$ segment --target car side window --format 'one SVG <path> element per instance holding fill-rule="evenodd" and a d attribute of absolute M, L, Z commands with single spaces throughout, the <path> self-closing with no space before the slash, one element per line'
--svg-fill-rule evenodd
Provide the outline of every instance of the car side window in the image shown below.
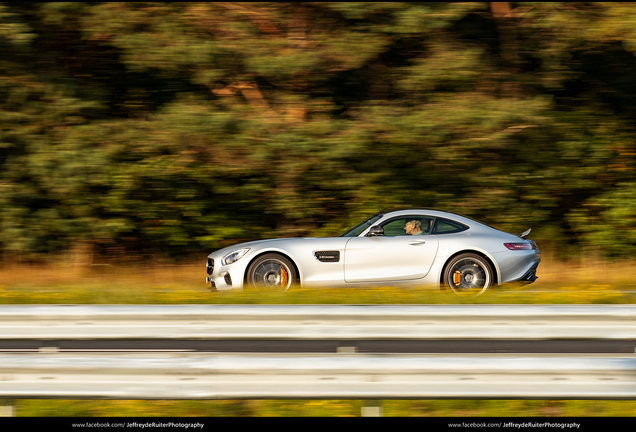
<path fill-rule="evenodd" d="M 390 220 L 386 223 L 382 224 L 385 236 L 405 236 L 409 235 L 405 230 L 405 226 L 407 222 L 412 221 L 417 221 L 421 224 L 420 228 L 421 230 L 421 234 L 430 234 L 431 223 L 433 219 L 429 217 L 418 215 L 414 216 L 410 216 L 402 217 Z"/>
<path fill-rule="evenodd" d="M 435 222 L 434 227 L 432 233 L 435 234 L 445 234 L 456 233 L 464 231 L 468 229 L 469 227 L 461 223 L 442 218 L 437 218 Z"/>

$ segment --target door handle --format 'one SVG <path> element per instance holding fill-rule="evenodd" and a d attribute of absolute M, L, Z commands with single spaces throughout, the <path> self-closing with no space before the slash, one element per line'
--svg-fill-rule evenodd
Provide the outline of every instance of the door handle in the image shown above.
<path fill-rule="evenodd" d="M 413 245 L 416 246 L 425 244 L 425 241 L 413 241 L 415 242 L 410 242 L 409 245 Z"/>

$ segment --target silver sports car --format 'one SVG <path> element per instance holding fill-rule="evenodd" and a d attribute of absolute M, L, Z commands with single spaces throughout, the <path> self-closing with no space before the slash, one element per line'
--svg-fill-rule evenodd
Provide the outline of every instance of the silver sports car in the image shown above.
<path fill-rule="evenodd" d="M 326 238 L 284 238 L 247 242 L 215 251 L 208 256 L 206 284 L 210 282 L 215 290 L 242 289 L 247 286 L 262 289 L 275 289 L 284 291 L 295 285 L 306 287 L 348 287 L 378 285 L 392 286 L 403 285 L 433 285 L 450 290 L 459 295 L 479 295 L 490 287 L 514 282 L 531 283 L 537 279 L 536 273 L 540 260 L 540 252 L 535 242 L 526 238 L 530 230 L 518 235 L 503 232 L 467 217 L 444 211 L 429 209 L 408 209 L 380 212 L 355 225 L 336 237 Z"/>

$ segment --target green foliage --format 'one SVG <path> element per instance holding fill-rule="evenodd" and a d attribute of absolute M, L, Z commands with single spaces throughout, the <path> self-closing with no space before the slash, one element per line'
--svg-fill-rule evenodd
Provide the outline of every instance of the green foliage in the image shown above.
<path fill-rule="evenodd" d="M 555 417 L 554 423 L 563 423 L 557 417 L 586 417 L 590 416 L 619 417 L 634 417 L 635 401 L 558 400 L 355 400 L 203 400 L 195 401 L 154 400 L 150 401 L 136 400 L 101 400 L 97 401 L 79 400 L 34 400 L 24 399 L 14 401 L 16 417 L 200 417 L 359 417 L 362 413 L 362 407 L 369 406 L 381 407 L 383 417 L 389 417 L 519 417 L 532 421 L 531 417 Z"/>
<path fill-rule="evenodd" d="M 0 44 L 8 42 L 9 44 L 16 45 L 22 45 L 30 43 L 36 35 L 32 33 L 30 27 L 21 19 L 20 15 L 10 12 L 6 6 L 0 4 Z"/>
<path fill-rule="evenodd" d="M 0 247 L 6 258 L 31 259 L 83 245 L 106 255 L 117 251 L 178 257 L 244 240 L 280 236 L 333 236 L 369 213 L 396 206 L 440 207 L 463 213 L 514 233 L 533 227 L 533 238 L 545 245 L 570 245 L 573 251 L 593 250 L 615 256 L 634 254 L 633 220 L 636 109 L 634 8 L 617 3 L 567 4 L 514 4 L 506 17 L 495 17 L 487 3 L 238 3 L 0 3 Z"/>

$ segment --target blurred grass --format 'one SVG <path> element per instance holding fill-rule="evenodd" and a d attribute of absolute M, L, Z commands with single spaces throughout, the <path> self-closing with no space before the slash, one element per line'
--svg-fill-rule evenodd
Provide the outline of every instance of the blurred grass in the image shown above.
<path fill-rule="evenodd" d="M 416 417 L 602 417 L 636 417 L 636 401 L 564 400 L 388 400 L 374 401 L 352 400 L 228 400 L 196 401 L 144 401 L 140 400 L 122 401 L 101 400 L 97 401 L 85 400 L 17 400 L 14 404 L 16 417 L 35 417 L 39 416 L 54 417 L 194 417 L 240 416 L 279 417 L 359 417 L 363 406 L 381 406 L 383 416 Z"/>
<path fill-rule="evenodd" d="M 434 287 L 406 288 L 385 287 L 381 288 L 294 289 L 286 293 L 275 293 L 249 290 L 222 292 L 209 292 L 204 281 L 206 274 L 202 262 L 180 265 L 156 265 L 151 267 L 137 263 L 99 266 L 85 265 L 51 264 L 46 266 L 6 265 L 0 268 L 0 304 L 467 304 L 636 304 L 636 284 L 631 275 L 634 261 L 611 262 L 587 257 L 575 261 L 563 262 L 544 258 L 538 272 L 539 279 L 533 284 L 502 289 L 498 287 L 477 298 L 460 298 L 440 291 Z"/>

